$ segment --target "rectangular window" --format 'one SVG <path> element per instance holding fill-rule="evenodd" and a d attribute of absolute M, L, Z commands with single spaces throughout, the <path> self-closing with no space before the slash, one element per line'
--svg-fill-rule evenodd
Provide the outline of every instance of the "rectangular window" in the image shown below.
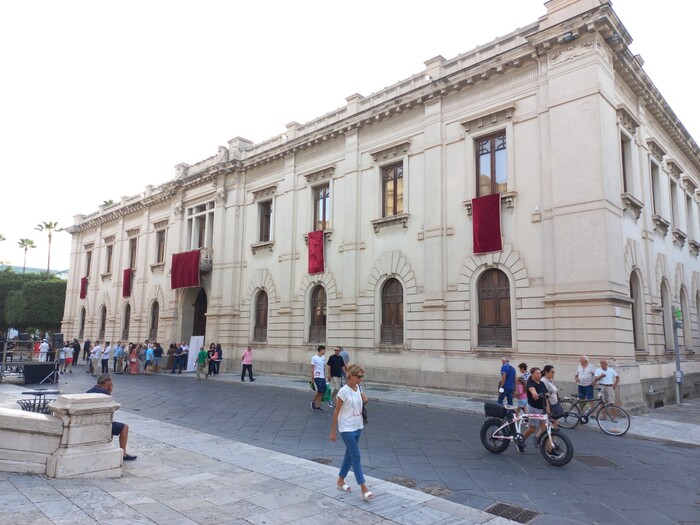
<path fill-rule="evenodd" d="M 259 203 L 259 223 L 260 227 L 259 232 L 259 242 L 271 241 L 271 227 L 272 205 L 272 201 L 268 201 Z"/>
<path fill-rule="evenodd" d="M 106 246 L 106 260 L 105 273 L 109 275 L 112 271 L 113 253 L 113 245 L 111 244 Z"/>
<path fill-rule="evenodd" d="M 165 247 L 165 240 L 166 230 L 158 230 L 156 233 L 156 263 L 164 263 Z"/>
<path fill-rule="evenodd" d="M 481 138 L 476 140 L 476 147 L 477 153 L 476 157 L 477 167 L 477 188 L 478 196 L 482 196 L 497 193 L 507 192 L 507 159 L 506 136 L 505 130 L 496 134 Z"/>
<path fill-rule="evenodd" d="M 671 178 L 670 185 L 670 191 L 671 213 L 671 219 L 673 228 L 678 228 L 680 224 L 678 214 L 679 214 L 678 191 L 678 186 L 676 182 Z"/>
<path fill-rule="evenodd" d="M 693 201 L 690 195 L 686 194 L 686 224 L 687 234 L 690 239 L 696 239 L 693 217 Z"/>
<path fill-rule="evenodd" d="M 90 250 L 86 252 L 86 256 L 85 261 L 86 262 L 85 277 L 90 277 L 91 269 L 92 255 L 92 251 Z"/>
<path fill-rule="evenodd" d="M 621 132 L 621 138 L 620 142 L 621 148 L 621 161 L 622 177 L 623 193 L 632 192 L 633 188 L 632 179 L 632 143 L 629 137 Z"/>
<path fill-rule="evenodd" d="M 187 249 L 192 250 L 200 248 L 212 248 L 213 238 L 214 210 L 214 202 L 213 201 L 187 209 Z"/>
<path fill-rule="evenodd" d="M 663 210 L 661 194 L 660 173 L 659 165 L 655 162 L 651 160 L 650 167 L 651 175 L 652 197 L 653 200 L 652 205 L 653 213 L 660 216 L 663 215 Z"/>
<path fill-rule="evenodd" d="M 388 166 L 382 167 L 383 189 L 383 202 L 382 217 L 389 217 L 403 213 L 403 162 Z"/>
<path fill-rule="evenodd" d="M 137 238 L 129 238 L 129 268 L 133 269 L 136 268 L 137 250 Z"/>
<path fill-rule="evenodd" d="M 314 231 L 319 230 L 325 230 L 330 228 L 330 192 L 329 185 L 327 184 L 313 189 L 314 195 Z"/>

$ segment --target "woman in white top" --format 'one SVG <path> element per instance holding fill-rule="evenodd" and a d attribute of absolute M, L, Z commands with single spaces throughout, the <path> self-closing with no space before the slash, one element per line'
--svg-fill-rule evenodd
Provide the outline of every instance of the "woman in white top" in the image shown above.
<path fill-rule="evenodd" d="M 549 393 L 549 399 L 551 414 L 551 419 L 553 428 L 558 428 L 558 422 L 555 418 L 559 416 L 559 414 L 563 412 L 558 400 L 558 388 L 554 382 L 554 377 L 555 373 L 554 366 L 550 365 L 546 365 L 542 370 L 543 374 L 542 381 L 545 385 Z"/>
<path fill-rule="evenodd" d="M 363 404 L 368 400 L 359 385 L 364 376 L 364 369 L 356 365 L 350 365 L 347 370 L 347 383 L 338 391 L 330 436 L 331 441 L 336 441 L 336 426 L 346 446 L 345 454 L 337 482 L 338 489 L 349 493 L 352 489 L 344 481 L 352 465 L 352 468 L 357 482 L 360 486 L 365 500 L 369 500 L 374 496 L 366 486 L 361 464 L 361 458 L 358 444 L 363 427 L 362 410 Z"/>

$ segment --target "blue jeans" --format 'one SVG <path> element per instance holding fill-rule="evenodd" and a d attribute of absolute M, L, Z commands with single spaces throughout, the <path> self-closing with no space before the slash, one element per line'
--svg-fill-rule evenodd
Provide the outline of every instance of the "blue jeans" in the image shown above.
<path fill-rule="evenodd" d="M 497 399 L 498 404 L 503 404 L 504 397 L 505 398 L 507 398 L 508 404 L 511 405 L 513 404 L 513 389 L 504 389 L 504 393 L 499 393 L 498 400 Z"/>
<path fill-rule="evenodd" d="M 361 461 L 360 452 L 358 443 L 361 435 L 361 430 L 357 430 L 350 432 L 341 432 L 341 436 L 346 446 L 345 456 L 339 473 L 339 477 L 344 478 L 347 476 L 351 466 L 358 485 L 364 484 L 365 480 L 362 468 Z"/>

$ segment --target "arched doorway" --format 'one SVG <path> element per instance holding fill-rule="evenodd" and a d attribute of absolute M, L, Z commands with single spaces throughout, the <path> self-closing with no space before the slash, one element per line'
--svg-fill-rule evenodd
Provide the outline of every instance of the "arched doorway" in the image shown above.
<path fill-rule="evenodd" d="M 192 329 L 192 336 L 205 336 L 206 328 L 207 297 L 203 288 L 200 289 L 195 301 Z"/>

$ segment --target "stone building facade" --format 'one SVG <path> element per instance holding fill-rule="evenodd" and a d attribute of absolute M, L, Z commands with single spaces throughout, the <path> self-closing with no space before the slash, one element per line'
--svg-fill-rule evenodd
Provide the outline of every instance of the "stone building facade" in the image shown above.
<path fill-rule="evenodd" d="M 550 0 L 540 20 L 448 61 L 440 56 L 427 60 L 425 71 L 368 96 L 350 95 L 347 105 L 306 124 L 291 123 L 284 134 L 258 144 L 236 137 L 216 155 L 194 165 L 179 164 L 174 180 L 75 220 L 63 331 L 65 335 L 116 340 L 156 339 L 165 343 L 201 335 L 224 346 L 224 369 L 238 369 L 242 348 L 251 343 L 258 371 L 306 374 L 313 349 L 320 343 L 345 346 L 373 381 L 475 392 L 493 392 L 501 356 L 533 365 L 556 364 L 561 382 L 572 380 L 579 354 L 609 358 L 622 377 L 622 395 L 629 404 L 640 404 L 649 385 L 670 385 L 674 369 L 673 314 L 678 307 L 684 322 L 677 335 L 687 382 L 700 375 L 700 263 L 700 149 L 643 70 L 641 57 L 630 54 L 631 38 L 606 0 Z M 500 193 L 502 251 L 474 254 L 472 198 Z M 201 286 L 171 289 L 172 254 L 200 249 Z M 323 229 L 324 272 L 308 274 L 308 233 Z"/>

